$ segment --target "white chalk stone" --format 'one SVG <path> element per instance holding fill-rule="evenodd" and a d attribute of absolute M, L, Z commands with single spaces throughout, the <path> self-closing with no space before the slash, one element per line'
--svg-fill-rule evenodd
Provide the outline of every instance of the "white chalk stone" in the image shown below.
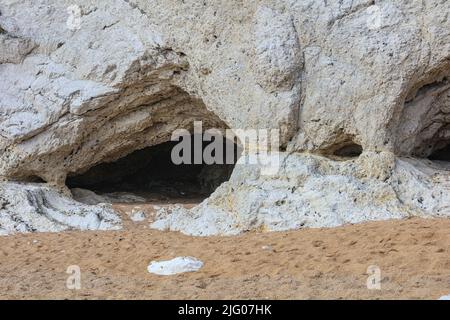
<path fill-rule="evenodd" d="M 134 222 L 141 222 L 145 220 L 146 218 L 146 216 L 144 212 L 140 210 L 133 209 L 131 213 L 130 219 Z"/>
<path fill-rule="evenodd" d="M 171 275 L 188 272 L 192 272 L 197 271 L 203 267 L 203 262 L 195 258 L 191 257 L 178 257 L 171 260 L 165 261 L 152 261 L 148 267 L 148 272 L 159 275 Z"/>
<path fill-rule="evenodd" d="M 450 300 L 450 294 L 448 295 L 446 295 L 439 298 L 438 300 Z"/>

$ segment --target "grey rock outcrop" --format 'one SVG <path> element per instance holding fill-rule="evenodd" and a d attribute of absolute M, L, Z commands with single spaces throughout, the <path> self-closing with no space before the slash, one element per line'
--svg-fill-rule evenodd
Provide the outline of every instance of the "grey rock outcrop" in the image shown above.
<path fill-rule="evenodd" d="M 53 232 L 76 229 L 81 230 L 117 230 L 121 228 L 121 221 L 118 215 L 109 205 L 95 206 L 84 205 L 69 198 L 48 187 L 37 184 L 3 183 L 0 186 L 0 235 L 5 235 L 18 232 Z"/>
<path fill-rule="evenodd" d="M 254 228 L 273 230 L 306 227 L 334 226 L 346 223 L 411 216 L 450 216 L 448 150 L 450 139 L 450 2 L 443 0 L 406 1 L 337 0 L 325 2 L 312 0 L 197 1 L 151 0 L 76 1 L 80 15 L 74 18 L 68 8 L 74 5 L 72 1 L 38 0 L 7 0 L 0 3 L 0 176 L 6 181 L 23 181 L 22 187 L 6 182 L 1 187 L 10 192 L 23 192 L 31 181 L 40 178 L 49 184 L 46 188 L 68 194 L 65 184 L 67 176 L 84 172 L 98 163 L 115 161 L 137 150 L 168 141 L 173 131 L 179 128 L 190 128 L 194 120 L 202 120 L 204 127 L 243 129 L 279 129 L 282 153 L 280 171 L 270 177 L 258 175 L 259 167 L 237 165 L 230 181 L 224 184 L 205 202 L 187 213 L 181 210 L 161 214 L 156 226 L 196 234 L 235 233 Z M 2 208 L 2 216 L 13 214 Z"/>
<path fill-rule="evenodd" d="M 207 236 L 218 234 L 233 235 L 249 230 L 277 231 L 304 228 L 331 227 L 362 222 L 413 217 L 447 217 L 450 213 L 450 180 L 447 168 L 435 167 L 428 161 L 409 159 L 398 159 L 390 177 L 386 180 L 360 177 L 362 165 L 356 160 L 351 160 L 340 163 L 320 156 L 282 153 L 274 156 L 280 158 L 280 167 L 278 173 L 273 175 L 262 174 L 259 165 L 237 165 L 229 182 L 222 184 L 211 197 L 194 209 L 188 210 L 180 206 L 159 210 L 156 220 L 151 226 L 157 229 L 181 231 L 190 235 Z"/>

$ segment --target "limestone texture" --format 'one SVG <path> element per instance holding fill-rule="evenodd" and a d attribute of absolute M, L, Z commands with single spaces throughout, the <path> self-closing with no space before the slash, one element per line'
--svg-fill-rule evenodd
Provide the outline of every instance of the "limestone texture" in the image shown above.
<path fill-rule="evenodd" d="M 92 202 L 87 205 L 74 200 L 66 185 L 67 178 L 87 171 L 95 165 L 113 162 L 139 150 L 169 141 L 174 130 L 192 127 L 194 121 L 202 121 L 204 128 L 235 129 L 279 129 L 280 150 L 272 150 L 280 165 L 270 174 L 264 174 L 260 166 L 239 161 L 230 178 L 200 205 L 191 210 L 176 208 L 160 211 L 153 227 L 199 235 L 234 234 L 249 230 L 282 230 L 307 227 L 330 227 L 349 223 L 416 216 L 450 216 L 450 2 L 446 0 L 379 0 L 287 0 L 211 1 L 142 0 L 80 1 L 52 0 L 1 0 L 0 5 L 0 178 L 0 232 L 4 234 L 19 231 L 57 231 L 69 228 L 94 229 L 118 228 L 121 219 L 99 198 L 80 190 L 74 192 Z"/>
<path fill-rule="evenodd" d="M 30 232 L 55 232 L 74 229 L 83 230 L 117 230 L 121 228 L 121 221 L 116 212 L 112 210 L 111 206 L 106 204 L 95 206 L 84 205 L 69 198 L 48 187 L 39 185 L 16 183 L 5 183 L 0 185 L 0 235 L 6 235 L 19 232 L 27 233 Z"/>

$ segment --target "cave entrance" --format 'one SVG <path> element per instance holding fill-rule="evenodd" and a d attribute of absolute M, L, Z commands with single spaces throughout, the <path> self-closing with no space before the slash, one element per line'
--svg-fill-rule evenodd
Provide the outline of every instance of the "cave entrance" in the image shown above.
<path fill-rule="evenodd" d="M 439 165 L 445 168 L 450 168 L 450 139 L 448 138 L 450 135 L 450 124 L 432 123 L 428 128 L 434 127 L 434 132 L 429 128 L 427 134 L 422 135 L 417 138 L 418 143 L 412 154 L 414 156 L 419 158 L 431 160 L 435 165 Z M 428 134 L 431 130 L 432 135 Z"/>
<path fill-rule="evenodd" d="M 339 148 L 333 152 L 333 156 L 341 158 L 347 158 L 345 159 L 352 158 L 356 158 L 360 156 L 362 154 L 363 150 L 362 146 L 358 144 L 354 143 L 350 143 L 343 146 Z"/>
<path fill-rule="evenodd" d="M 444 147 L 436 150 L 427 158 L 434 161 L 443 161 L 450 162 L 450 143 L 449 143 Z"/>
<path fill-rule="evenodd" d="M 450 65 L 447 60 L 439 67 L 422 76 L 420 81 L 415 80 L 408 93 L 407 93 L 396 135 L 396 153 L 401 156 L 407 156 L 429 160 L 428 164 L 433 166 L 433 168 L 438 170 L 443 169 L 447 171 L 450 167 Z"/>
<path fill-rule="evenodd" d="M 182 203 L 186 201 L 200 202 L 209 196 L 221 184 L 229 179 L 240 152 L 236 143 L 223 139 L 223 152 L 220 156 L 225 159 L 219 163 L 208 164 L 202 159 L 200 163 L 194 161 L 194 134 L 188 138 L 192 140 L 190 153 L 191 157 L 191 163 L 175 164 L 172 158 L 172 150 L 180 142 L 171 141 L 132 152 L 126 156 L 113 162 L 99 164 L 80 174 L 73 174 L 68 176 L 66 183 L 78 201 L 85 202 L 77 198 L 76 194 L 81 195 L 93 192 L 97 195 L 105 197 L 112 203 L 133 203 L 158 201 L 162 203 Z M 205 142 L 201 141 L 202 152 L 211 142 Z M 230 165 L 230 152 L 233 160 Z"/>

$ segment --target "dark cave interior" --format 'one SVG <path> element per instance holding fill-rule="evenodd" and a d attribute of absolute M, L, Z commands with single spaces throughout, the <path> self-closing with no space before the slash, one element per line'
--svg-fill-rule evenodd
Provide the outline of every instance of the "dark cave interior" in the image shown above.
<path fill-rule="evenodd" d="M 229 179 L 240 151 L 237 145 L 223 138 L 223 155 L 218 157 L 224 158 L 231 153 L 233 164 L 226 164 L 226 160 L 221 161 L 225 164 L 216 163 L 208 164 L 202 159 L 200 163 L 194 164 L 194 135 L 191 135 L 190 152 L 191 164 L 175 164 L 172 160 L 172 149 L 179 143 L 174 141 L 167 142 L 135 151 L 113 162 L 101 163 L 80 174 L 72 174 L 66 179 L 66 184 L 70 189 L 75 188 L 87 189 L 98 194 L 121 192 L 131 193 L 141 196 L 156 194 L 166 197 L 183 198 L 207 198 L 221 184 Z M 201 142 L 202 153 L 211 142 Z M 213 157 L 216 152 L 212 152 Z M 180 153 L 184 155 L 184 151 Z"/>

